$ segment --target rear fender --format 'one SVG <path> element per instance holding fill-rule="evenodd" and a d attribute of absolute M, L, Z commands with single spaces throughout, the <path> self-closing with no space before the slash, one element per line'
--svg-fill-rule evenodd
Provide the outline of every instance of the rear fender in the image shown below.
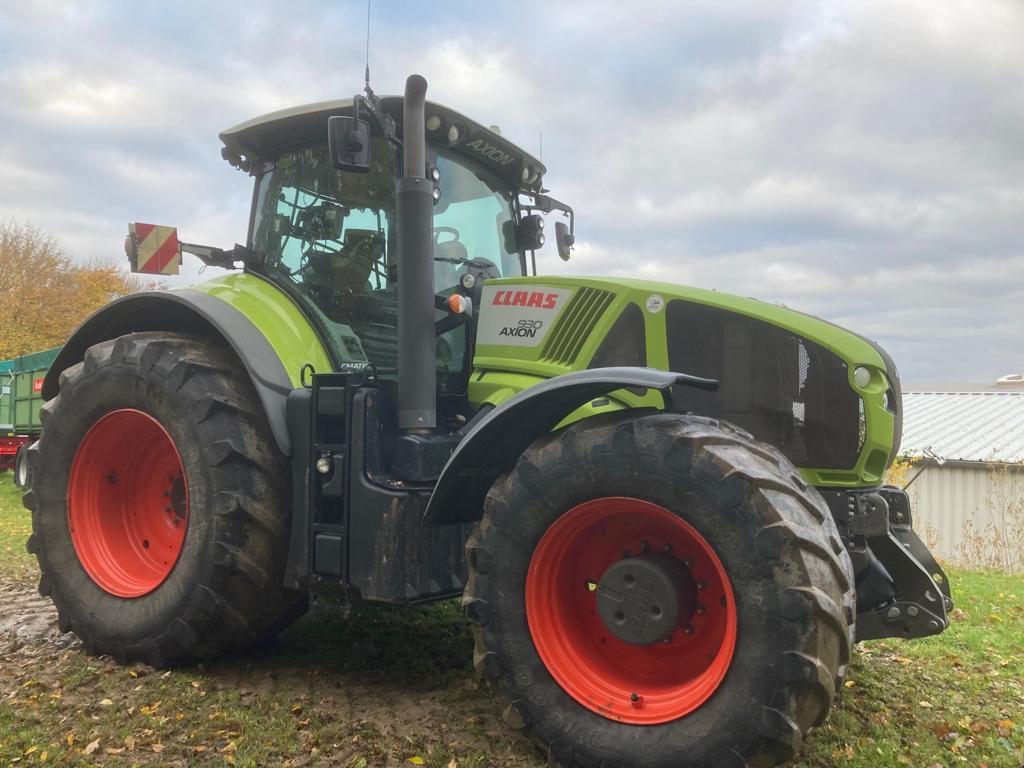
<path fill-rule="evenodd" d="M 439 478 L 424 514 L 424 522 L 439 524 L 476 521 L 482 516 L 484 498 L 495 480 L 515 463 L 530 444 L 551 431 L 571 413 L 589 401 L 622 388 L 654 389 L 662 394 L 665 410 L 672 410 L 672 387 L 677 384 L 712 390 L 718 387 L 718 381 L 647 368 L 617 367 L 592 369 L 559 376 L 539 383 L 508 399 L 474 424 L 448 460 Z"/>
<path fill-rule="evenodd" d="M 250 275 L 232 275 L 191 289 L 133 294 L 114 301 L 94 313 L 74 332 L 49 369 L 43 384 L 42 397 L 49 400 L 58 394 L 60 375 L 65 369 L 83 360 L 86 350 L 94 344 L 133 332 L 162 331 L 196 334 L 230 346 L 248 373 L 264 408 L 274 437 L 281 451 L 290 457 L 292 447 L 286 420 L 286 400 L 289 392 L 300 385 L 301 369 L 306 362 L 322 373 L 333 369 L 316 332 L 287 296 L 265 281 Z"/>

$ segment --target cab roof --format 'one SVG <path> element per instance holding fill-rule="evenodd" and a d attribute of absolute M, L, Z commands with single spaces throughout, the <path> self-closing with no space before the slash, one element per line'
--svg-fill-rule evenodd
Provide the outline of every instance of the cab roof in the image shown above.
<path fill-rule="evenodd" d="M 541 162 L 495 132 L 445 106 L 427 101 L 426 106 L 427 125 L 436 124 L 435 130 L 427 130 L 427 144 L 449 148 L 470 157 L 499 175 L 512 187 L 526 191 L 540 191 L 546 170 Z M 350 115 L 352 111 L 352 98 L 318 102 L 284 109 L 247 120 L 219 133 L 228 154 L 249 159 L 272 160 L 284 151 L 326 139 L 328 118 L 335 115 Z M 392 117 L 401 137 L 402 96 L 381 96 L 380 100 L 384 111 Z M 452 128 L 457 129 L 457 137 L 453 142 L 450 138 Z M 436 116 L 441 122 L 431 120 Z"/>

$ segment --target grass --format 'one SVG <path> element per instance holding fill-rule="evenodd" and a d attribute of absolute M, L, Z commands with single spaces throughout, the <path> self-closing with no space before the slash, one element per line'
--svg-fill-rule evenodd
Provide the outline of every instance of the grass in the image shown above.
<path fill-rule="evenodd" d="M 533 741 L 507 729 L 501 721 L 501 698 L 472 674 L 470 635 L 455 604 L 412 609 L 356 608 L 348 619 L 336 614 L 307 615 L 273 646 L 168 673 L 141 666 L 124 668 L 60 642 L 0 637 L 0 765 L 132 766 L 137 765 L 333 766 L 360 768 L 421 764 L 434 768 L 539 768 L 545 763 Z M 794 767 L 961 766 L 1017 768 L 1024 763 L 1024 600 L 1024 577 L 954 571 L 951 576 L 959 607 L 952 627 L 940 637 L 912 642 L 883 641 L 862 645 L 852 667 L 850 680 L 826 724 L 810 737 Z M 29 522 L 7 473 L 0 476 L 0 585 L 34 579 L 34 560 L 23 553 Z"/>
<path fill-rule="evenodd" d="M 31 522 L 29 512 L 22 506 L 20 491 L 14 485 L 12 471 L 0 471 L 0 578 L 23 581 L 37 577 L 35 558 L 26 553 L 25 543 L 31 531 Z"/>

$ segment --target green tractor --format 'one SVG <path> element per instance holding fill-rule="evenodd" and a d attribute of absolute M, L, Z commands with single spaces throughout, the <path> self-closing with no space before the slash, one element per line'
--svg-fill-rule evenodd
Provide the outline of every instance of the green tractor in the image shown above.
<path fill-rule="evenodd" d="M 793 758 L 809 730 L 823 722 L 844 679 L 855 640 L 933 635 L 946 629 L 952 602 L 945 574 L 913 531 L 907 494 L 882 482 L 901 437 L 901 393 L 894 363 L 874 342 L 811 316 L 722 293 L 640 280 L 537 276 L 534 256 L 552 214 L 558 253 L 568 259 L 574 240 L 573 209 L 545 193 L 543 164 L 489 128 L 425 98 L 426 81 L 412 75 L 402 97 L 358 96 L 289 109 L 245 122 L 222 133 L 223 157 L 255 179 L 247 243 L 228 250 L 178 243 L 173 229 L 135 224 L 126 247 L 137 270 L 168 271 L 184 251 L 238 271 L 191 288 L 127 296 L 94 313 L 70 338 L 44 380 L 43 437 L 30 451 L 32 531 L 28 546 L 41 565 L 40 592 L 56 603 L 61 629 L 76 632 L 88 651 L 162 667 L 220 653 L 277 633 L 312 604 L 346 606 L 357 600 L 409 605 L 460 596 L 475 635 L 475 665 L 507 698 L 506 721 L 529 729 L 564 766 L 771 766 Z"/>

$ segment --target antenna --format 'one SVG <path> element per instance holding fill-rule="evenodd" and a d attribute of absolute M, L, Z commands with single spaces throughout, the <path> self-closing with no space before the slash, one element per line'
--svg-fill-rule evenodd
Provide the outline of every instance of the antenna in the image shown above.
<path fill-rule="evenodd" d="M 539 155 L 538 160 L 543 162 L 543 133 L 544 132 L 540 131 L 539 136 Z"/>
<path fill-rule="evenodd" d="M 369 83 L 370 76 L 369 71 L 370 33 L 371 4 L 373 0 L 367 0 L 367 12 L 366 35 L 366 56 L 364 76 L 365 78 L 365 84 L 364 91 L 371 99 L 374 95 Z"/>

